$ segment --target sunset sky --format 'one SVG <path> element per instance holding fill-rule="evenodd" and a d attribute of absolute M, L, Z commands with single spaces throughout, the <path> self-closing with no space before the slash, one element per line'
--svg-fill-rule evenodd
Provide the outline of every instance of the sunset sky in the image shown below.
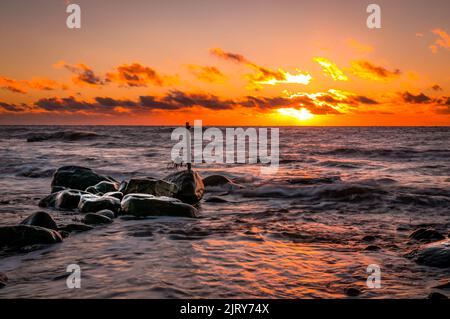
<path fill-rule="evenodd" d="M 199 118 L 207 125 L 450 125 L 450 0 L 416 1 L 412 0 L 380 1 L 226 0 L 147 0 L 80 0 L 74 1 L 52 0 L 13 0 L 0 2 L 0 124 L 112 124 L 135 125 L 176 125 Z M 71 2 L 81 5 L 81 29 L 67 29 L 66 24 L 66 5 Z M 382 29 L 368 29 L 366 8 L 371 2 L 381 5 Z"/>

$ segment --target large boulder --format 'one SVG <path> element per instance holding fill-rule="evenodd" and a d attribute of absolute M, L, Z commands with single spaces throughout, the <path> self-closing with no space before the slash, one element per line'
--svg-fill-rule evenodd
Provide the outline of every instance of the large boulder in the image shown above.
<path fill-rule="evenodd" d="M 96 173 L 92 170 L 88 168 L 77 166 L 65 166 L 58 169 L 55 173 L 51 184 L 52 188 L 57 187 L 55 186 L 70 188 L 70 189 L 85 190 L 90 186 L 94 186 L 103 181 L 111 182 L 116 183 L 112 178 L 100 175 Z"/>
<path fill-rule="evenodd" d="M 46 212 L 39 211 L 39 212 L 34 213 L 25 219 L 20 223 L 21 225 L 38 226 L 54 230 L 58 230 L 58 227 L 51 215 Z"/>
<path fill-rule="evenodd" d="M 8 226 L 0 227 L 0 246 L 17 247 L 21 247 L 30 245 L 41 244 L 50 244 L 62 242 L 62 238 L 59 232 L 54 230 L 49 229 L 37 226 L 21 225 L 16 226 Z"/>
<path fill-rule="evenodd" d="M 149 177 L 144 177 L 142 178 L 133 178 L 127 182 L 122 182 L 119 191 L 125 195 L 135 193 L 139 193 L 148 194 L 156 196 L 165 196 L 172 197 L 178 190 L 176 185 L 167 181 L 157 179 Z"/>
<path fill-rule="evenodd" d="M 93 195 L 82 195 L 78 208 L 82 213 L 94 213 L 98 212 L 102 210 L 108 210 L 113 211 L 116 215 L 120 208 L 120 200 L 114 197 L 106 196 L 101 197 Z"/>
<path fill-rule="evenodd" d="M 124 197 L 121 204 L 121 214 L 126 215 L 130 215 L 138 217 L 159 216 L 193 217 L 191 218 L 197 217 L 197 211 L 193 206 L 184 203 L 177 199 L 168 197 L 157 197 L 152 195 L 142 194 L 129 194 Z"/>
<path fill-rule="evenodd" d="M 424 245 L 408 253 L 406 256 L 407 257 L 412 259 L 419 264 L 433 267 L 444 268 L 450 268 L 450 239 L 446 239 L 444 240 Z"/>
<path fill-rule="evenodd" d="M 177 172 L 176 172 L 165 177 L 164 180 L 168 181 L 176 185 L 178 190 L 174 195 L 174 197 L 179 199 L 184 202 L 190 204 L 194 204 L 198 202 L 202 199 L 205 189 L 202 179 L 197 171 L 191 170 L 186 170 Z"/>

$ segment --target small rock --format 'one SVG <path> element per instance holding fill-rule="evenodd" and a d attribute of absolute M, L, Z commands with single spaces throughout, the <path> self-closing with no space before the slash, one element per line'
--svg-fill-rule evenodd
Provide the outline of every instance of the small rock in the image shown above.
<path fill-rule="evenodd" d="M 63 239 L 69 237 L 70 234 L 71 233 L 64 230 L 60 230 L 58 231 Z"/>
<path fill-rule="evenodd" d="M 85 224 L 79 223 L 73 223 L 60 227 L 59 229 L 63 231 L 69 232 L 82 232 L 86 231 L 94 229 L 92 228 L 94 227 Z"/>
<path fill-rule="evenodd" d="M 208 197 L 205 201 L 205 202 L 216 203 L 228 203 L 229 201 L 221 197 L 215 196 L 212 196 Z"/>
<path fill-rule="evenodd" d="M 84 220 L 83 220 L 85 224 L 92 225 L 107 224 L 112 222 L 112 219 L 109 218 L 105 216 L 95 213 L 89 213 L 85 215 Z"/>
<path fill-rule="evenodd" d="M 438 292 L 433 292 L 428 295 L 428 299 L 447 299 L 449 298 L 445 295 Z"/>
<path fill-rule="evenodd" d="M 34 213 L 22 221 L 23 222 L 19 223 L 23 225 L 38 226 L 54 230 L 58 230 L 58 226 L 57 225 L 53 218 L 49 214 L 45 212 L 40 211 L 35 213 Z"/>
<path fill-rule="evenodd" d="M 156 196 L 165 196 L 172 197 L 178 190 L 176 185 L 167 181 L 163 180 L 159 180 L 154 178 L 148 177 L 141 178 L 132 178 L 130 181 L 121 183 L 119 190 L 124 195 L 135 193 L 149 194 Z"/>
<path fill-rule="evenodd" d="M 102 211 L 98 211 L 97 214 L 105 216 L 111 219 L 114 219 L 116 217 L 114 213 L 110 210 L 100 210 Z"/>
<path fill-rule="evenodd" d="M 231 190 L 244 188 L 243 186 L 238 184 L 234 182 L 230 179 L 224 176 L 220 175 L 211 175 L 203 179 L 204 186 L 208 188 L 219 188 L 222 190 L 231 191 Z"/>
<path fill-rule="evenodd" d="M 30 245 L 41 244 L 50 244 L 62 242 L 62 238 L 59 232 L 54 230 L 49 229 L 37 226 L 19 225 L 17 226 L 6 226 L 0 227 L 0 246 L 16 246 L 21 247 Z"/>
<path fill-rule="evenodd" d="M 212 175 L 205 177 L 203 180 L 203 182 L 205 186 L 220 186 L 233 183 L 233 181 L 226 177 L 221 175 Z"/>
<path fill-rule="evenodd" d="M 409 238 L 423 242 L 430 243 L 428 242 L 433 242 L 441 240 L 445 238 L 442 234 L 437 231 L 433 229 L 429 229 L 422 228 L 415 230 L 411 235 L 410 233 Z"/>
<path fill-rule="evenodd" d="M 88 189 L 92 188 L 97 192 L 95 193 L 100 193 L 104 194 L 110 192 L 114 192 L 118 190 L 119 186 L 117 183 L 113 182 L 105 181 L 103 181 L 93 186 L 88 187 L 86 190 L 88 193 Z"/>
<path fill-rule="evenodd" d="M 116 198 L 112 197 L 106 196 L 99 197 L 94 195 L 86 195 L 81 197 L 81 199 L 78 208 L 82 213 L 95 213 L 102 210 L 110 210 L 117 214 L 120 208 L 120 200 Z"/>
<path fill-rule="evenodd" d="M 107 196 L 111 197 L 118 198 L 116 199 L 122 200 L 124 195 L 122 192 L 117 191 L 115 192 L 109 192 L 104 194 L 103 196 L 109 197 Z"/>
<path fill-rule="evenodd" d="M 65 166 L 58 169 L 55 173 L 51 184 L 52 188 L 56 186 L 64 187 L 72 189 L 83 190 L 83 191 L 90 186 L 94 186 L 103 181 L 111 182 L 115 182 L 112 178 L 100 175 L 96 173 L 90 169 L 85 167 L 75 166 Z"/>
<path fill-rule="evenodd" d="M 374 245 L 370 245 L 366 247 L 365 250 L 368 251 L 378 251 L 382 249 L 378 246 Z"/>
<path fill-rule="evenodd" d="M 0 289 L 6 286 L 7 284 L 8 278 L 5 274 L 0 272 Z"/>
<path fill-rule="evenodd" d="M 39 207 L 48 208 L 52 208 L 64 210 L 72 210 L 77 208 L 82 195 L 87 194 L 86 192 L 77 190 L 67 189 L 49 195 L 43 199 L 39 203 Z"/>
<path fill-rule="evenodd" d="M 371 242 L 375 241 L 377 237 L 375 236 L 369 235 L 365 235 L 367 236 L 364 236 L 361 240 L 365 242 Z"/>
<path fill-rule="evenodd" d="M 193 170 L 187 170 L 183 171 L 176 172 L 165 177 L 164 180 L 165 180 L 174 184 L 177 186 L 177 192 L 172 196 L 186 203 L 190 204 L 194 204 L 198 202 L 202 199 L 205 189 L 202 179 L 199 174 L 199 173 Z"/>
<path fill-rule="evenodd" d="M 419 248 L 412 251 L 406 254 L 405 257 L 412 259 L 419 264 L 434 267 L 442 268 L 446 268 L 450 267 L 450 239 L 446 239 L 441 241 L 435 242 L 420 246 Z"/>
<path fill-rule="evenodd" d="M 361 293 L 361 291 L 357 288 L 351 287 L 347 287 L 349 288 L 345 288 L 345 290 L 344 290 L 346 295 L 352 297 L 356 297 L 360 295 Z"/>
<path fill-rule="evenodd" d="M 158 197 L 152 195 L 140 194 L 130 194 L 125 196 L 121 204 L 121 213 L 124 215 L 132 215 L 137 217 L 160 216 L 196 217 L 197 211 L 193 206 L 183 203 L 178 199 L 160 196 Z"/>
<path fill-rule="evenodd" d="M 450 281 L 442 284 L 440 284 L 434 287 L 432 288 L 439 289 L 450 289 Z"/>

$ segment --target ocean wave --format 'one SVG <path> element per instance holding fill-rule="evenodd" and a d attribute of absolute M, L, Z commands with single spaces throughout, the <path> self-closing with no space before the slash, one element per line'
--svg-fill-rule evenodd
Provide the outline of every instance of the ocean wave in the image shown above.
<path fill-rule="evenodd" d="M 392 149 L 380 148 L 376 149 L 356 148 L 347 148 L 338 148 L 330 150 L 320 151 L 314 153 L 318 155 L 350 156 L 357 157 L 366 157 L 370 158 L 379 157 L 395 159 L 404 159 L 421 157 L 426 156 L 440 158 L 448 158 L 450 155 L 450 150 L 444 149 L 433 149 L 419 150 L 410 148 L 398 149 Z"/>
<path fill-rule="evenodd" d="M 34 133 L 27 136 L 27 142 L 37 142 L 53 140 L 66 141 L 92 140 L 101 136 L 98 133 L 86 131 L 81 131 L 68 130 L 64 131 L 61 131 L 49 133 Z"/>

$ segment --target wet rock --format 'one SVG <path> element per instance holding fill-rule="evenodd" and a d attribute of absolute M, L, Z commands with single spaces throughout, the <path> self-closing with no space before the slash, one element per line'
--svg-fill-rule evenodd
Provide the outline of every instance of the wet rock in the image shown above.
<path fill-rule="evenodd" d="M 178 190 L 176 185 L 167 181 L 163 180 L 159 180 L 154 178 L 148 177 L 142 178 L 132 178 L 130 181 L 121 183 L 119 190 L 121 192 L 125 195 L 129 194 L 136 193 L 148 194 L 156 196 L 163 196 L 172 197 Z"/>
<path fill-rule="evenodd" d="M 63 239 L 64 239 L 70 236 L 70 232 L 68 232 L 64 230 L 60 230 L 58 231 Z"/>
<path fill-rule="evenodd" d="M 364 236 L 361 240 L 364 242 L 371 242 L 375 241 L 377 237 L 375 236 L 369 235 Z"/>
<path fill-rule="evenodd" d="M 0 272 L 0 289 L 6 286 L 7 284 L 8 278 L 5 274 Z"/>
<path fill-rule="evenodd" d="M 428 299 L 447 299 L 449 298 L 445 295 L 437 292 L 433 292 L 428 295 Z"/>
<path fill-rule="evenodd" d="M 443 283 L 438 285 L 433 287 L 433 288 L 438 289 L 450 289 L 450 281 L 449 281 L 445 283 Z"/>
<path fill-rule="evenodd" d="M 85 192 L 86 190 L 86 192 L 94 195 L 101 196 L 104 194 L 102 193 L 97 191 L 97 189 L 93 186 L 89 186 L 91 187 L 86 188 Z"/>
<path fill-rule="evenodd" d="M 81 197 L 81 199 L 78 208 L 82 213 L 95 213 L 102 210 L 110 210 L 117 214 L 120 208 L 120 200 L 116 198 L 112 197 L 106 196 L 99 197 L 94 195 L 85 195 Z"/>
<path fill-rule="evenodd" d="M 347 296 L 352 297 L 356 297 L 360 295 L 361 294 L 361 290 L 357 288 L 353 287 L 348 287 L 347 289 L 346 287 L 344 291 Z"/>
<path fill-rule="evenodd" d="M 189 204 L 182 203 L 180 200 L 174 198 L 164 197 L 157 197 L 152 195 L 142 194 L 130 194 L 125 196 L 121 204 L 121 213 L 124 215 L 132 215 L 137 217 L 160 216 L 194 217 L 197 215 L 197 210 Z"/>
<path fill-rule="evenodd" d="M 102 215 L 95 213 L 90 213 L 86 214 L 83 220 L 84 222 L 85 223 L 89 225 L 96 225 L 112 223 L 113 220 L 103 215 Z"/>
<path fill-rule="evenodd" d="M 224 176 L 220 175 L 211 175 L 203 179 L 204 186 L 208 188 L 219 188 L 222 190 L 228 190 L 228 191 L 236 189 L 243 188 L 243 186 L 238 184 L 237 184 L 230 179 Z"/>
<path fill-rule="evenodd" d="M 405 257 L 412 259 L 419 264 L 434 267 L 442 268 L 446 268 L 450 267 L 450 239 L 446 239 L 441 241 L 430 243 L 422 246 L 406 254 Z"/>
<path fill-rule="evenodd" d="M 104 196 L 108 196 L 116 198 L 120 200 L 122 200 L 124 195 L 122 192 L 116 191 L 114 192 L 109 192 L 104 194 Z"/>
<path fill-rule="evenodd" d="M 82 223 L 74 223 L 66 225 L 65 225 L 59 228 L 60 230 L 65 231 L 70 233 L 73 232 L 81 232 L 88 231 L 93 229 L 93 227 Z"/>
<path fill-rule="evenodd" d="M 92 193 L 91 191 L 88 191 L 88 189 L 96 191 L 94 193 L 100 193 L 104 194 L 110 192 L 115 192 L 118 190 L 119 186 L 117 183 L 107 181 L 103 181 L 93 186 L 88 187 L 86 190 L 86 192 L 88 192 Z"/>
<path fill-rule="evenodd" d="M 114 213 L 110 210 L 100 210 L 102 211 L 98 211 L 97 214 L 108 217 L 108 218 L 113 219 L 116 217 Z"/>
<path fill-rule="evenodd" d="M 30 245 L 41 244 L 50 244 L 62 242 L 62 237 L 57 231 L 37 226 L 19 225 L 17 226 L 8 226 L 0 227 L 0 246 L 14 246 L 21 247 Z"/>
<path fill-rule="evenodd" d="M 69 210 L 76 209 L 78 206 L 82 195 L 87 194 L 87 193 L 83 191 L 67 189 L 59 192 L 50 194 L 39 202 L 39 207 L 48 208 L 53 208 L 65 210 Z"/>
<path fill-rule="evenodd" d="M 433 229 L 429 229 L 422 228 L 415 230 L 411 235 L 410 233 L 409 238 L 426 243 L 433 242 L 441 240 L 445 238 L 442 234 L 437 231 Z"/>
<path fill-rule="evenodd" d="M 368 251 L 378 251 L 382 249 L 378 246 L 374 245 L 370 245 L 366 247 L 365 250 Z"/>
<path fill-rule="evenodd" d="M 35 213 L 34 213 L 22 221 L 20 224 L 25 225 L 34 226 L 38 226 L 54 230 L 58 230 L 58 227 L 51 215 L 45 212 L 40 211 Z"/>
<path fill-rule="evenodd" d="M 51 193 L 56 193 L 67 189 L 66 187 L 60 186 L 54 186 L 53 188 L 52 186 Z"/>
<path fill-rule="evenodd" d="M 205 188 L 201 177 L 196 171 L 192 170 L 186 170 L 177 172 L 176 172 L 165 177 L 164 180 L 171 182 L 177 186 L 177 191 L 174 195 L 175 198 L 179 199 L 184 202 L 190 204 L 194 204 L 200 201 L 203 196 Z"/>
<path fill-rule="evenodd" d="M 83 190 L 87 189 L 89 186 L 93 186 L 103 181 L 111 182 L 115 182 L 112 178 L 100 175 L 88 168 L 77 166 L 65 166 L 58 169 L 55 173 L 51 184 L 52 188 L 56 186 L 64 187 L 72 189 Z"/>
<path fill-rule="evenodd" d="M 205 201 L 205 202 L 214 203 L 228 203 L 229 201 L 221 197 L 217 196 L 212 196 L 208 197 Z"/>

